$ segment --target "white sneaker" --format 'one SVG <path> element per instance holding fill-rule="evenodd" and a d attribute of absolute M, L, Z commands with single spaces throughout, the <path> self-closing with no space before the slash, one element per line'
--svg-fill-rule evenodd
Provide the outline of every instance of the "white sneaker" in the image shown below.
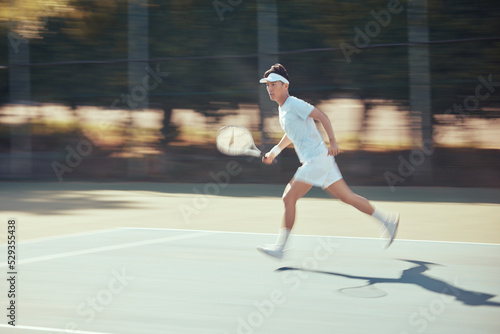
<path fill-rule="evenodd" d="M 278 259 L 282 259 L 282 258 L 284 254 L 284 250 L 283 246 L 277 245 L 267 245 L 269 246 L 261 247 L 257 247 L 257 250 L 265 254 L 275 258 Z"/>
<path fill-rule="evenodd" d="M 384 235 L 388 240 L 386 247 L 387 248 L 391 245 L 397 233 L 400 219 L 400 217 L 399 213 L 394 213 L 396 214 L 390 214 L 386 221 L 383 224 L 383 231 L 382 231 Z"/>

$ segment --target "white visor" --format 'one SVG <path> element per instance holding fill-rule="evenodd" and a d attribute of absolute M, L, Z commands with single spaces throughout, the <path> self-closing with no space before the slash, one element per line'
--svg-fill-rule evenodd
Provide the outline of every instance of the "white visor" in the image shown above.
<path fill-rule="evenodd" d="M 262 83 L 271 82 L 281 81 L 284 83 L 289 84 L 289 82 L 287 79 L 280 75 L 275 73 L 271 73 L 267 78 L 263 78 L 258 82 Z"/>

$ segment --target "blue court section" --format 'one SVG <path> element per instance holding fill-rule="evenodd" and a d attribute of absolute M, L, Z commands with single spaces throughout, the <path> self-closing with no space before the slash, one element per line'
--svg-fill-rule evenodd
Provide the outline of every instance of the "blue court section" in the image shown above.
<path fill-rule="evenodd" d="M 398 240 L 386 251 L 381 240 L 371 239 L 310 236 L 292 236 L 286 258 L 276 261 L 257 252 L 255 246 L 274 242 L 275 235 L 181 230 L 123 228 L 84 234 L 31 241 L 19 244 L 17 326 L 13 328 L 7 325 L 7 318 L 2 314 L 0 333 L 129 333 L 222 334 L 245 333 L 385 333 L 403 334 L 418 333 L 500 333 L 500 245 Z M 0 293 L 5 297 L 7 290 L 6 281 L 2 280 Z M 1 309 L 6 310 L 7 300 L 3 296 Z M 6 262 L 0 264 L 1 271 L 7 273 Z M 6 255 L 6 245 L 1 245 L 0 252 Z"/>

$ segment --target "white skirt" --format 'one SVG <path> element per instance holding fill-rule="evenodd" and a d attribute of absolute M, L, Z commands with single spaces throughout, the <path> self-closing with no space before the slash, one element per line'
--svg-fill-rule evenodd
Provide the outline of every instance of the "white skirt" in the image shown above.
<path fill-rule="evenodd" d="M 323 155 L 324 154 L 307 161 L 300 167 L 298 169 L 294 176 L 294 180 L 303 182 L 324 189 L 342 178 L 342 176 L 333 156 Z"/>

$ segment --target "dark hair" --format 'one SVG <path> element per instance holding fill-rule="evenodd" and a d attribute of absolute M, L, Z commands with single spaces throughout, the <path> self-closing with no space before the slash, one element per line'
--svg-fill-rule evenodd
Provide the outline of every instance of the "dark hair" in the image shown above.
<path fill-rule="evenodd" d="M 288 80 L 290 80 L 287 72 L 284 66 L 278 63 L 272 65 L 270 69 L 265 72 L 264 77 L 265 78 L 267 78 L 271 73 L 275 73 L 280 75 L 287 79 Z"/>

